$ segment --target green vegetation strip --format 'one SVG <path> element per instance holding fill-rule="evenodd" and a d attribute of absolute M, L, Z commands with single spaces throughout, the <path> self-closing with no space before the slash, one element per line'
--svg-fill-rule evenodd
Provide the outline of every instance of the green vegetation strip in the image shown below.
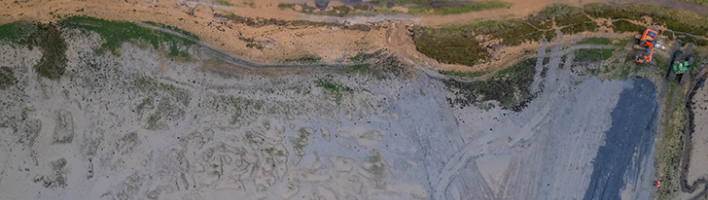
<path fill-rule="evenodd" d="M 575 54 L 574 60 L 578 62 L 595 62 L 607 60 L 608 58 L 612 57 L 613 53 L 614 53 L 615 49 L 579 49 L 574 52 Z"/>
<path fill-rule="evenodd" d="M 673 199 L 679 190 L 679 182 L 680 172 L 679 167 L 683 146 L 683 132 L 685 121 L 684 99 L 686 90 L 685 84 L 679 85 L 674 81 L 669 84 L 669 88 L 665 102 L 666 107 L 664 117 L 662 119 L 663 128 L 660 142 L 657 152 L 657 168 L 659 179 L 662 183 L 657 192 L 658 199 Z M 672 100 L 672 94 L 677 97 Z"/>
<path fill-rule="evenodd" d="M 24 22 L 14 22 L 12 23 L 0 25 L 0 43 L 4 43 L 15 44 L 19 43 L 28 37 L 37 30 L 37 26 L 35 24 Z"/>
<path fill-rule="evenodd" d="M 312 63 L 319 62 L 321 59 L 322 58 L 316 55 L 305 55 L 297 58 L 293 58 L 285 59 L 284 62 L 291 62 L 308 63 Z"/>
<path fill-rule="evenodd" d="M 587 31 L 593 31 L 599 27 L 595 22 L 585 14 L 581 8 L 573 7 L 563 4 L 554 4 L 535 14 L 530 15 L 525 19 L 519 19 L 482 21 L 460 26 L 458 25 L 434 29 L 430 28 L 418 30 L 414 36 L 414 41 L 418 50 L 422 53 L 443 63 L 468 65 L 469 66 L 488 60 L 489 54 L 487 49 L 479 44 L 485 41 L 477 41 L 474 36 L 481 35 L 488 35 L 495 39 L 500 39 L 502 44 L 512 46 L 520 45 L 525 42 L 539 41 L 542 39 L 551 40 L 557 35 L 551 25 L 554 21 L 557 26 L 564 27 L 560 30 L 565 34 L 572 34 Z"/>
<path fill-rule="evenodd" d="M 652 17 L 652 23 L 657 23 L 677 32 L 678 35 L 692 35 L 708 37 L 708 15 L 695 13 L 687 11 L 666 8 L 654 5 L 611 5 L 598 3 L 584 5 L 583 8 L 574 7 L 562 4 L 554 4 L 542 10 L 523 19 L 481 21 L 465 25 L 458 25 L 436 28 L 418 29 L 413 36 L 417 49 L 422 53 L 443 63 L 466 65 L 470 66 L 487 61 L 489 57 L 487 49 L 479 45 L 490 40 L 478 40 L 476 36 L 481 35 L 491 36 L 491 39 L 500 40 L 502 45 L 515 46 L 527 42 L 539 41 L 543 39 L 550 40 L 555 37 L 555 31 L 551 24 L 555 24 L 563 34 L 573 34 L 588 31 L 597 31 L 599 26 L 592 18 L 607 18 L 612 19 L 611 27 L 616 32 L 639 32 L 645 28 L 632 22 L 633 21 L 646 22 L 644 16 Z M 708 46 L 708 40 L 698 38 L 694 38 L 698 46 Z M 587 43 L 612 44 L 605 41 L 596 40 Z M 663 32 L 668 35 L 673 36 L 670 32 Z M 617 45 L 623 45 L 623 40 Z"/>
<path fill-rule="evenodd" d="M 72 16 L 60 21 L 59 24 L 64 27 L 81 29 L 95 32 L 101 36 L 104 40 L 97 52 L 102 53 L 109 51 L 115 55 L 119 55 L 119 49 L 124 42 L 133 42 L 141 40 L 148 41 L 156 50 L 161 50 L 163 44 L 169 45 L 169 56 L 176 57 L 190 57 L 186 48 L 197 43 L 171 34 L 169 34 L 140 26 L 134 23 L 121 21 L 114 21 L 95 18 L 82 16 Z M 174 31 L 178 28 L 164 26 Z M 185 34 L 189 37 L 196 37 L 192 34 Z M 188 32 L 179 30 L 183 34 Z"/>
<path fill-rule="evenodd" d="M 370 70 L 370 65 L 368 64 L 355 64 L 357 65 L 352 65 L 347 67 L 343 69 L 344 72 L 351 73 L 359 73 L 364 74 L 369 72 Z"/>
<path fill-rule="evenodd" d="M 612 44 L 612 40 L 610 38 L 606 38 L 590 37 L 591 38 L 586 38 L 576 43 L 576 44 L 580 45 L 581 44 L 589 44 L 604 45 L 608 45 Z"/>
<path fill-rule="evenodd" d="M 216 3 L 220 4 L 218 5 L 228 6 L 232 6 L 232 4 L 226 1 L 222 0 L 217 0 Z"/>
<path fill-rule="evenodd" d="M 464 72 L 453 70 L 439 70 L 438 73 L 449 76 L 462 77 L 467 77 L 471 78 L 476 77 L 480 77 L 488 73 L 486 72 L 479 71 L 477 72 Z"/>
<path fill-rule="evenodd" d="M 434 7 L 430 6 L 430 4 L 423 6 L 415 6 L 409 7 L 407 14 L 420 15 L 445 15 L 456 14 L 479 11 L 485 10 L 489 10 L 503 8 L 511 8 L 512 3 L 497 1 L 483 1 L 479 2 L 439 2 L 440 6 Z"/>

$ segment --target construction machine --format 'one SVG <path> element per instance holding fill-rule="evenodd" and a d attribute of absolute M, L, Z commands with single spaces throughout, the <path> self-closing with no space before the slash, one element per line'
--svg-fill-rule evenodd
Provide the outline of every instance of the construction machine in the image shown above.
<path fill-rule="evenodd" d="M 694 63 L 694 58 L 690 55 L 692 50 L 693 44 L 689 43 L 685 49 L 685 52 L 679 49 L 679 50 L 675 52 L 671 62 L 669 68 L 667 76 L 667 80 L 672 81 L 674 80 L 676 75 L 681 75 L 681 79 L 680 83 L 684 83 L 688 79 L 690 74 L 685 72 L 688 72 Z M 684 58 L 684 53 L 686 55 Z"/>
<path fill-rule="evenodd" d="M 639 39 L 639 43 L 633 47 L 636 49 L 644 50 L 647 51 L 635 56 L 634 55 L 633 60 L 637 63 L 647 63 L 651 62 L 655 45 L 656 43 L 656 38 L 658 34 L 659 33 L 655 30 L 649 28 L 644 31 L 642 35 L 636 35 L 634 38 Z"/>

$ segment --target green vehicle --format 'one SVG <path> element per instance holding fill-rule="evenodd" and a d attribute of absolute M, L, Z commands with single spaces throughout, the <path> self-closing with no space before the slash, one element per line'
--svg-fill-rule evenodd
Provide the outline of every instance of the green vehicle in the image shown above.
<path fill-rule="evenodd" d="M 681 75 L 681 79 L 680 83 L 684 83 L 689 77 L 689 73 L 687 73 L 690 69 L 694 63 L 694 58 L 689 54 L 684 60 L 683 55 L 683 51 L 679 50 L 674 54 L 667 76 L 667 80 L 672 81 L 674 80 L 676 75 Z M 692 44 L 689 44 L 689 47 L 686 48 L 689 53 L 692 48 Z"/>

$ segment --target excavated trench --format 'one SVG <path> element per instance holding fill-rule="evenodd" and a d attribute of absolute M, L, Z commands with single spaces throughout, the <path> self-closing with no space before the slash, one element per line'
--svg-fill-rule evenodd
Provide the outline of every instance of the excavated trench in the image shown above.
<path fill-rule="evenodd" d="M 690 185 L 687 181 L 691 156 L 693 147 L 692 142 L 692 135 L 693 135 L 695 126 L 693 109 L 696 106 L 691 101 L 700 87 L 700 83 L 704 82 L 708 74 L 708 70 L 703 66 L 699 71 L 699 76 L 692 81 L 690 86 L 691 92 L 687 94 L 687 96 L 684 109 L 686 109 L 685 113 L 687 120 L 685 125 L 684 134 L 685 141 L 681 161 L 680 186 L 682 192 L 691 194 L 699 188 L 699 185 L 703 184 L 703 190 L 691 199 L 697 199 L 704 196 L 708 193 L 708 180 L 704 177 L 699 178 Z"/>

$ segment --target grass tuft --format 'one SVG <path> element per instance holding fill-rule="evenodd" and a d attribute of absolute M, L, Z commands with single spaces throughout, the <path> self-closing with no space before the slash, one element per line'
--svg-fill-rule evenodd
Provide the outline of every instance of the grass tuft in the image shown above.
<path fill-rule="evenodd" d="M 419 33 L 415 35 L 414 42 L 418 51 L 442 63 L 467 65 L 468 66 L 472 66 L 485 60 L 489 57 L 489 54 L 485 48 L 481 46 L 477 40 L 468 32 L 460 30 L 442 29 L 431 29 L 433 30 L 418 31 Z"/>
<path fill-rule="evenodd" d="M 281 3 L 277 5 L 278 8 L 282 10 L 288 10 L 286 9 L 294 10 L 295 8 L 295 4 L 294 4 Z"/>
<path fill-rule="evenodd" d="M 321 59 L 322 58 L 316 55 L 305 55 L 297 58 L 293 58 L 285 59 L 284 62 L 291 62 L 308 63 L 312 63 L 319 62 Z"/>
<path fill-rule="evenodd" d="M 0 43 L 5 43 L 14 44 L 21 43 L 21 41 L 25 39 L 36 31 L 37 31 L 37 27 L 35 24 L 24 22 L 14 22 L 11 23 L 0 25 Z"/>
<path fill-rule="evenodd" d="M 700 39 L 696 41 L 698 46 L 708 46 L 708 40 L 704 39 Z"/>
<path fill-rule="evenodd" d="M 350 88 L 337 83 L 330 80 L 321 79 L 316 81 L 316 85 L 319 87 L 323 88 L 325 94 L 332 95 L 334 98 L 336 103 L 339 105 L 343 96 L 343 92 L 350 92 L 353 90 Z"/>
<path fill-rule="evenodd" d="M 344 72 L 351 73 L 359 73 L 364 74 L 369 72 L 370 70 L 370 65 L 368 64 L 355 64 L 357 65 L 352 65 L 347 67 L 343 69 Z"/>
<path fill-rule="evenodd" d="M 463 72 L 455 70 L 439 70 L 438 73 L 449 76 L 464 77 L 471 77 L 469 78 L 476 77 L 480 77 L 488 73 L 488 72 L 481 71 L 473 72 Z"/>
<path fill-rule="evenodd" d="M 232 4 L 227 1 L 223 0 L 217 0 L 216 3 L 220 5 L 227 6 L 232 6 Z"/>
<path fill-rule="evenodd" d="M 615 50 L 616 49 L 579 49 L 574 52 L 575 54 L 575 61 L 580 62 L 595 62 L 602 61 L 606 60 L 612 56 Z"/>
<path fill-rule="evenodd" d="M 617 20 L 619 21 L 612 22 L 612 27 L 614 31 L 615 32 L 619 33 L 630 32 L 639 32 L 644 30 L 645 28 L 639 25 L 637 25 L 628 21 L 624 20 Z"/>
<path fill-rule="evenodd" d="M 576 44 L 580 45 L 581 44 L 589 44 L 604 45 L 608 45 L 612 44 L 612 40 L 608 38 L 601 38 L 595 37 L 591 37 L 589 38 L 585 38 L 582 40 L 576 43 Z"/>
<path fill-rule="evenodd" d="M 383 53 L 383 50 L 379 50 L 373 53 L 368 53 L 360 52 L 358 53 L 354 56 L 347 58 L 349 60 L 356 63 L 361 62 L 367 61 L 367 60 L 378 57 L 379 56 Z"/>

